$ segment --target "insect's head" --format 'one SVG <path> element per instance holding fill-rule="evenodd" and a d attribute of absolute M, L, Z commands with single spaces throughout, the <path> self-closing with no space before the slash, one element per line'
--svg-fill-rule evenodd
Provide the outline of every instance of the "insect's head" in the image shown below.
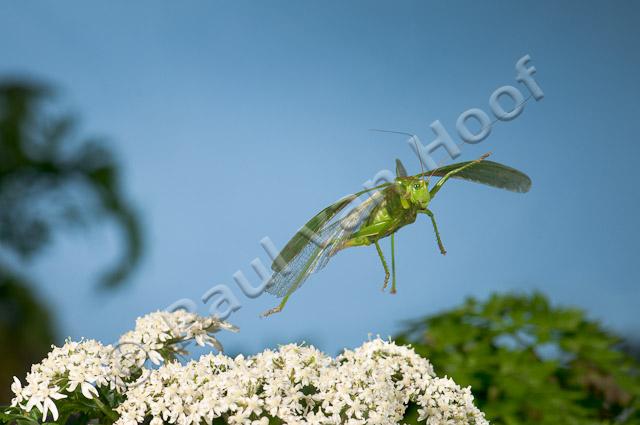
<path fill-rule="evenodd" d="M 397 179 L 398 183 L 402 186 L 403 198 L 410 203 L 423 208 L 427 206 L 431 198 L 427 182 L 423 179 L 415 177 L 406 177 Z"/>

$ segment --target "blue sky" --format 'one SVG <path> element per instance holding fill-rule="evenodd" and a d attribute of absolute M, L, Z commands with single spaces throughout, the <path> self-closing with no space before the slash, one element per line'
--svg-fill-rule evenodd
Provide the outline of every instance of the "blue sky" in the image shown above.
<path fill-rule="evenodd" d="M 640 52 L 639 4 L 630 1 L 510 2 L 338 2 L 141 2 L 23 1 L 0 4 L 0 74 L 30 75 L 58 86 L 61 104 L 81 118 L 83 133 L 106 135 L 125 167 L 127 192 L 144 218 L 148 248 L 142 264 L 125 288 L 109 293 L 97 292 L 94 284 L 97 273 L 117 255 L 118 235 L 109 224 L 81 233 L 60 235 L 44 256 L 29 267 L 44 300 L 56 309 L 63 334 L 111 341 L 133 325 L 134 318 L 183 298 L 198 300 L 208 287 L 227 283 L 244 306 L 229 319 L 243 329 L 222 339 L 231 349 L 253 352 L 267 345 L 305 339 L 332 353 L 343 347 L 359 345 L 370 334 L 390 335 L 399 329 L 401 321 L 454 306 L 470 295 L 484 297 L 493 291 L 540 289 L 558 303 L 581 306 L 612 329 L 637 335 L 639 215 L 636 162 L 640 152 L 637 136 Z M 460 113 L 474 106 L 489 111 L 488 98 L 496 88 L 508 84 L 527 92 L 515 79 L 515 61 L 529 53 L 545 98 L 527 103 L 522 114 L 512 122 L 498 123 L 483 143 L 462 146 L 462 161 L 492 150 L 494 159 L 524 170 L 533 180 L 533 190 L 524 196 L 467 183 L 451 183 L 432 204 L 449 254 L 440 256 L 427 218 L 400 231 L 397 242 L 399 292 L 396 296 L 380 293 L 383 273 L 373 247 L 343 252 L 293 296 L 284 313 L 262 320 L 258 314 L 278 302 L 270 295 L 248 300 L 234 284 L 231 275 L 240 269 L 257 285 L 250 261 L 257 257 L 269 262 L 258 241 L 267 235 L 280 247 L 315 212 L 347 193 L 361 189 L 362 183 L 400 157 L 412 173 L 420 169 L 416 158 L 402 137 L 370 133 L 372 127 L 414 131 L 425 144 L 434 138 L 428 125 L 438 118 L 457 141 L 455 122 Z"/>

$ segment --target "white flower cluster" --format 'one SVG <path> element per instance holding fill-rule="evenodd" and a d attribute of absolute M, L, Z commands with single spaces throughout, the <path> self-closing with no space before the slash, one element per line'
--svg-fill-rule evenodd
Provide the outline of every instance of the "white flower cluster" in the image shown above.
<path fill-rule="evenodd" d="M 160 365 L 163 361 L 176 359 L 178 355 L 184 355 L 188 354 L 182 347 L 187 342 L 193 340 L 200 346 L 209 345 L 222 352 L 222 346 L 213 334 L 222 329 L 237 332 L 237 328 L 230 324 L 214 317 L 204 317 L 182 310 L 173 312 L 159 311 L 149 314 L 137 319 L 135 329 L 124 334 L 119 340 L 118 349 L 122 354 L 117 357 L 122 363 L 121 368 L 125 371 L 131 371 L 140 368 L 147 358 L 156 365 Z"/>
<path fill-rule="evenodd" d="M 356 425 L 395 424 L 401 422 L 409 402 L 415 403 L 419 409 L 420 421 L 429 425 L 444 424 L 486 424 L 483 414 L 473 405 L 473 398 L 468 388 L 462 389 L 449 379 L 436 378 L 429 362 L 416 354 L 412 349 L 376 339 L 353 351 L 347 350 L 339 357 L 332 359 L 312 347 L 286 345 L 275 351 L 267 350 L 255 356 L 230 358 L 221 354 L 204 356 L 185 365 L 171 362 L 152 372 L 144 383 L 128 390 L 125 401 L 117 408 L 120 418 L 115 425 L 136 425 L 151 416 L 151 425 L 160 425 L 166 423 L 185 425 L 210 424 L 218 417 L 228 424 L 267 425 L 270 418 L 277 418 L 285 424 L 339 424 Z"/>
<path fill-rule="evenodd" d="M 15 397 L 4 419 L 34 422 L 38 419 L 64 422 L 71 413 L 79 410 L 102 422 L 119 425 L 152 424 L 197 425 L 219 423 L 234 425 L 304 424 L 315 425 L 385 425 L 401 423 L 409 404 L 416 407 L 420 423 L 431 425 L 487 425 L 484 415 L 474 406 L 470 390 L 461 388 L 449 379 L 436 377 L 429 362 L 416 354 L 413 349 L 377 339 L 368 342 L 335 358 L 327 356 L 313 347 L 289 345 L 248 357 L 240 356 L 233 358 L 220 354 L 210 354 L 184 364 L 177 362 L 178 355 L 185 352 L 183 343 L 192 340 L 199 344 L 221 348 L 213 333 L 222 329 L 236 331 L 234 327 L 217 319 L 202 317 L 182 311 L 172 313 L 157 312 L 138 319 L 134 330 L 122 336 L 117 346 L 105 345 L 93 340 L 67 341 L 63 347 L 55 347 L 41 363 L 34 365 L 26 378 L 25 387 L 16 377 L 12 386 Z M 146 367 L 146 359 L 161 366 L 156 369 Z"/>
<path fill-rule="evenodd" d="M 78 389 L 85 399 L 92 399 L 98 396 L 97 387 L 107 387 L 115 392 L 123 389 L 116 370 L 111 365 L 110 358 L 112 351 L 112 346 L 104 346 L 95 340 L 84 340 L 79 342 L 68 341 L 63 347 L 55 347 L 41 363 L 33 365 L 26 377 L 27 385 L 23 387 L 20 381 L 15 377 L 11 388 L 15 395 L 12 401 L 11 407 L 17 407 L 26 412 L 30 412 L 34 407 L 42 413 L 43 422 L 47 417 L 49 411 L 57 421 L 58 413 L 55 400 L 63 400 Z"/>
<path fill-rule="evenodd" d="M 44 422 L 50 412 L 55 421 L 59 415 L 57 403 L 71 402 L 70 397 L 92 400 L 97 408 L 105 408 L 99 398 L 99 390 L 103 389 L 112 394 L 124 394 L 127 388 L 145 379 L 151 371 L 143 367 L 147 358 L 157 365 L 166 360 L 173 360 L 176 355 L 184 352 L 182 345 L 193 339 L 200 345 L 210 345 L 221 350 L 221 345 L 212 334 L 222 329 L 237 331 L 235 327 L 216 318 L 200 316 L 180 310 L 172 313 L 164 312 L 156 312 L 137 319 L 135 329 L 122 336 L 117 346 L 103 344 L 94 340 L 83 340 L 79 342 L 67 341 L 63 347 L 52 346 L 52 350 L 42 362 L 32 366 L 31 371 L 27 374 L 25 387 L 16 376 L 11 388 L 15 395 L 10 406 L 26 413 L 30 413 L 34 407 L 41 413 Z"/>

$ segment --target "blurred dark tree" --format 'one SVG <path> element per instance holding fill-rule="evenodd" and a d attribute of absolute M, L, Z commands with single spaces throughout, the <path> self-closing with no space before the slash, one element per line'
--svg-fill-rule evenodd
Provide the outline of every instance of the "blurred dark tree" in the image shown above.
<path fill-rule="evenodd" d="M 56 229 L 81 229 L 101 219 L 107 219 L 119 226 L 124 242 L 124 252 L 116 264 L 104 272 L 99 284 L 104 288 L 114 287 L 124 281 L 138 263 L 141 253 L 141 232 L 137 216 L 123 195 L 120 182 L 120 167 L 102 140 L 77 137 L 76 121 L 73 116 L 55 111 L 52 89 L 36 82 L 16 80 L 0 82 L 0 359 L 0 402 L 6 402 L 9 396 L 7 392 L 12 374 L 22 376 L 31 364 L 40 360 L 56 337 L 50 315 L 31 293 L 31 286 L 23 276 L 27 275 L 28 263 L 51 242 Z"/>
<path fill-rule="evenodd" d="M 447 375 L 463 386 L 471 385 L 477 404 L 493 424 L 640 424 L 640 363 L 630 355 L 621 338 L 603 329 L 599 323 L 586 318 L 585 313 L 579 309 L 553 307 L 542 294 L 524 295 L 493 295 L 486 303 L 470 298 L 460 307 L 410 323 L 397 338 L 398 343 L 410 344 L 422 355 L 432 362 L 438 375 Z"/>

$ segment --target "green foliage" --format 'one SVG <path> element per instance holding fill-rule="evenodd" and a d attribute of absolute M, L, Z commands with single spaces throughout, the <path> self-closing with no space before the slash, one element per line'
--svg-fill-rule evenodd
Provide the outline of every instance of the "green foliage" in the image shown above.
<path fill-rule="evenodd" d="M 55 337 L 50 315 L 46 308 L 34 297 L 25 281 L 14 275 L 9 275 L 5 272 L 0 274 L 0 358 L 2 362 L 0 366 L 0 402 L 8 402 L 11 398 L 10 385 L 13 375 L 25 372 L 29 365 L 39 362 L 50 349 L 50 345 Z M 0 265 L 0 271 L 4 269 Z"/>
<path fill-rule="evenodd" d="M 98 219 L 109 219 L 119 226 L 124 240 L 124 252 L 118 263 L 104 273 L 102 285 L 112 287 L 122 282 L 138 263 L 142 249 L 140 227 L 137 217 L 123 195 L 120 186 L 120 168 L 102 141 L 90 139 L 77 139 L 75 119 L 71 116 L 54 112 L 51 90 L 37 83 L 22 81 L 0 81 L 0 360 L 0 403 L 9 401 L 8 389 L 13 375 L 23 376 L 31 364 L 40 361 L 54 341 L 53 325 L 48 311 L 32 294 L 24 275 L 28 275 L 26 262 L 42 252 L 51 240 L 55 230 L 82 228 Z"/>
<path fill-rule="evenodd" d="M 49 422 L 49 419 L 53 420 L 52 415 L 48 414 L 47 421 L 43 422 L 42 417 L 37 408 L 28 413 L 22 412 L 19 409 L 10 407 L 0 407 L 0 423 L 9 423 L 12 425 L 62 424 L 67 425 L 85 425 L 89 423 L 102 424 L 112 424 L 119 418 L 114 409 L 116 405 L 122 402 L 122 397 L 115 400 L 112 394 L 105 395 L 101 393 L 100 398 L 95 398 L 90 401 L 79 394 L 80 390 L 71 393 L 64 403 L 60 403 L 58 420 L 54 422 Z"/>
<path fill-rule="evenodd" d="M 397 338 L 398 343 L 411 344 L 417 352 L 430 360 L 439 375 L 447 374 L 462 386 L 471 385 L 478 406 L 493 424 L 535 424 L 539 425 L 604 424 L 640 424 L 640 364 L 621 349 L 621 339 L 586 317 L 580 309 L 552 307 L 543 295 L 537 293 L 530 296 L 520 295 L 493 295 L 486 303 L 470 298 L 460 307 L 411 323 Z"/>

